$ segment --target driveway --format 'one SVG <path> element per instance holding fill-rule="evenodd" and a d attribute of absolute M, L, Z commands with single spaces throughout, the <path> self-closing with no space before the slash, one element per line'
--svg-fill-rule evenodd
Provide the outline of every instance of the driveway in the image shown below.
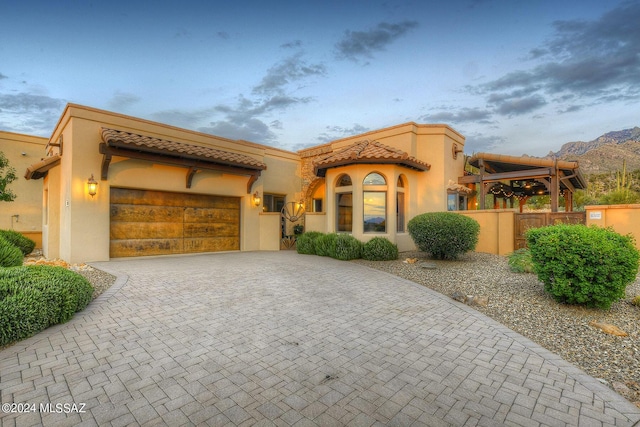
<path fill-rule="evenodd" d="M 71 320 L 0 352 L 1 403 L 29 404 L 23 413 L 0 414 L 2 425 L 169 425 L 358 426 L 521 425 L 526 426 L 603 425 L 632 426 L 640 420 L 640 410 L 593 378 L 539 346 L 468 307 L 411 282 L 352 263 L 286 252 L 227 253 L 111 261 L 93 265 L 118 276 L 117 283 Z"/>

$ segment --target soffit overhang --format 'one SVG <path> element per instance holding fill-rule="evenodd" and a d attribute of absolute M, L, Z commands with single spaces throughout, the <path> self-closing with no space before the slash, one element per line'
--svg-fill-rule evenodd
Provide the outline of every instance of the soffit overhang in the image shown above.
<path fill-rule="evenodd" d="M 60 164 L 61 155 L 56 155 L 49 157 L 43 159 L 39 162 L 31 165 L 27 168 L 24 176 L 26 180 L 35 179 L 39 179 L 45 177 L 50 169 Z"/>

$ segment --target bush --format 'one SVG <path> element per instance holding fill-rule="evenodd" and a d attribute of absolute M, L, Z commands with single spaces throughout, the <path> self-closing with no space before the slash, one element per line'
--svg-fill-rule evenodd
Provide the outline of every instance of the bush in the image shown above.
<path fill-rule="evenodd" d="M 422 251 L 430 254 L 434 259 L 456 259 L 460 254 L 476 249 L 480 227 L 477 221 L 463 215 L 450 212 L 433 212 L 419 215 L 411 219 L 408 224 L 408 231 L 417 247 Z"/>
<path fill-rule="evenodd" d="M 317 237 L 315 241 L 315 250 L 317 255 L 322 256 L 329 256 L 334 257 L 335 253 L 335 245 L 336 239 L 338 235 L 335 233 L 328 233 Z"/>
<path fill-rule="evenodd" d="M 369 260 L 375 261 L 396 260 L 398 257 L 398 250 L 397 245 L 394 244 L 386 238 L 380 237 L 375 237 L 364 244 L 362 252 L 362 258 Z"/>
<path fill-rule="evenodd" d="M 0 230 L 0 236 L 11 243 L 18 248 L 22 253 L 24 257 L 29 254 L 35 249 L 35 242 L 18 232 L 11 230 Z"/>
<path fill-rule="evenodd" d="M 530 249 L 535 272 L 544 284 L 544 289 L 559 303 L 578 304 L 605 309 L 609 309 L 612 303 L 624 297 L 626 285 L 635 282 L 640 255 L 631 236 L 623 236 L 611 230 L 592 226 L 559 224 L 557 225 L 528 230 L 525 235 Z"/>
<path fill-rule="evenodd" d="M 43 266 L 21 266 L 0 270 L 0 345 L 5 345 L 28 337 L 52 325 L 66 322 L 77 312 L 86 307 L 91 300 L 93 289 L 90 283 L 82 276 L 74 272 L 61 267 Z"/>
<path fill-rule="evenodd" d="M 23 263 L 24 256 L 20 249 L 10 242 L 4 238 L 0 237 L 0 267 L 13 267 L 22 265 Z"/>
<path fill-rule="evenodd" d="M 329 254 L 334 258 L 341 260 L 348 260 L 357 259 L 361 257 L 362 249 L 362 242 L 361 242 L 350 234 L 338 234 L 335 239 L 334 252 Z"/>
<path fill-rule="evenodd" d="M 521 273 L 533 273 L 533 263 L 530 250 L 527 248 L 522 248 L 515 251 L 508 256 L 508 264 L 512 272 Z"/>
<path fill-rule="evenodd" d="M 304 233 L 297 237 L 296 244 L 296 249 L 299 254 L 316 254 L 316 250 L 315 247 L 317 238 L 323 235 L 323 233 L 311 231 Z"/>

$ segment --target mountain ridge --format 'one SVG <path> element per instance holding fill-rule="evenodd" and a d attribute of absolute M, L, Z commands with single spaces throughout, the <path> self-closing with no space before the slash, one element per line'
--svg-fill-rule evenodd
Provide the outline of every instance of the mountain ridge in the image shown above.
<path fill-rule="evenodd" d="M 560 150 L 556 152 L 551 152 L 545 157 L 571 161 L 578 161 L 583 174 L 591 174 L 608 173 L 621 170 L 625 161 L 627 172 L 640 169 L 640 127 L 636 126 L 632 128 L 608 132 L 591 141 L 576 141 L 563 144 Z"/>

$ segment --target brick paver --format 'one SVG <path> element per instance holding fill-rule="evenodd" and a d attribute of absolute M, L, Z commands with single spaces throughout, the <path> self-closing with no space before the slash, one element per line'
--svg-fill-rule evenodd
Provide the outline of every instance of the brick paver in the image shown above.
<path fill-rule="evenodd" d="M 406 280 L 348 262 L 284 252 L 228 253 L 110 261 L 95 266 L 120 276 L 117 283 L 67 324 L 58 325 L 0 352 L 0 402 L 36 404 L 36 412 L 20 414 L 0 414 L 1 425 L 248 425 L 281 426 L 348 425 L 358 426 L 481 425 L 600 425 L 633 426 L 640 421 L 640 410 L 591 377 L 555 355 L 470 308 Z M 54 413 L 42 413 L 40 404 L 49 405 Z"/>

